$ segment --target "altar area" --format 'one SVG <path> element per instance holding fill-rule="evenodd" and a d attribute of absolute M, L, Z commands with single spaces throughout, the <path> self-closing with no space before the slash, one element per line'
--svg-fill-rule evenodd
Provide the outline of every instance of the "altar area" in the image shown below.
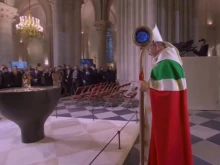
<path fill-rule="evenodd" d="M 64 117 L 49 117 L 45 124 L 45 128 L 46 138 L 36 143 L 28 144 L 21 143 L 20 136 L 20 132 L 18 126 L 6 119 L 0 122 L 0 132 L 1 130 L 0 139 L 0 165 L 5 165 L 75 165 L 122 165 L 137 138 L 139 130 L 139 125 L 135 122 L 130 122 L 121 133 L 121 149 L 118 149 L 118 137 L 115 137 L 113 140 L 101 154 L 96 158 L 97 155 L 109 141 L 115 133 L 123 127 L 127 123 L 126 121 L 104 120 L 80 119 Z"/>
<path fill-rule="evenodd" d="M 185 71 L 187 83 L 188 93 L 188 99 L 189 109 L 192 110 L 220 110 L 220 74 L 220 57 L 216 56 L 211 56 L 213 57 L 183 57 L 182 59 L 184 64 L 183 66 Z"/>

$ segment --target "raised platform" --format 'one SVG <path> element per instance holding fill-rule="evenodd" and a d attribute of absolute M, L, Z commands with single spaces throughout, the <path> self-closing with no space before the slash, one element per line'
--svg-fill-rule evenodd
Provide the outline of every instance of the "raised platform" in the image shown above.
<path fill-rule="evenodd" d="M 214 56 L 212 57 L 183 57 L 183 66 L 185 71 L 187 84 L 188 92 L 188 99 L 189 109 L 194 110 L 220 110 L 220 85 L 219 87 L 220 81 L 219 73 L 220 65 L 220 57 L 218 56 Z"/>
<path fill-rule="evenodd" d="M 21 143 L 20 138 L 20 131 L 17 125 L 8 120 L 0 121 L 0 164 L 3 165 L 70 165 L 88 165 L 114 135 L 120 129 L 126 124 L 126 121 L 97 120 L 85 119 L 64 118 L 62 117 L 56 118 L 51 116 L 45 123 L 45 130 L 46 138 L 43 140 L 36 143 L 28 144 Z M 140 125 L 135 122 L 130 122 L 121 133 L 121 145 L 122 149 L 118 151 L 118 137 L 116 137 L 96 160 L 92 165 L 122 165 L 135 141 L 138 135 Z"/>

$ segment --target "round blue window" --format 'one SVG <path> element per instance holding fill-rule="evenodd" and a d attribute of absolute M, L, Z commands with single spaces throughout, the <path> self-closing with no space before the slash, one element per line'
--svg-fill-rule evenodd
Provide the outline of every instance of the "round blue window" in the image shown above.
<path fill-rule="evenodd" d="M 135 39 L 137 43 L 142 44 L 147 44 L 145 43 L 149 42 L 150 38 L 150 34 L 148 30 L 144 29 L 140 29 L 136 31 L 135 34 Z"/>

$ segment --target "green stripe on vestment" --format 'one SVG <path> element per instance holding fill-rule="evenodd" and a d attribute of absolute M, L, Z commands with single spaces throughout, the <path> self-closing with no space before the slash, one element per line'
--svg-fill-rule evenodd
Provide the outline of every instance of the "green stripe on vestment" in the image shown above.
<path fill-rule="evenodd" d="M 171 79 L 178 80 L 184 78 L 185 78 L 184 72 L 182 66 L 178 63 L 172 60 L 164 60 L 160 62 L 152 69 L 151 75 L 151 79 L 154 80 L 156 80 Z"/>

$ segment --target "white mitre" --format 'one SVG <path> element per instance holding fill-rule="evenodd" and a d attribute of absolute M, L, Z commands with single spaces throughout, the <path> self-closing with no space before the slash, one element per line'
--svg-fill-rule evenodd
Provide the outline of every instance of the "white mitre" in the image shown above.
<path fill-rule="evenodd" d="M 156 24 L 152 32 L 153 33 L 153 37 L 152 38 L 154 42 L 155 42 L 159 41 L 164 43 L 168 49 L 169 48 L 175 49 L 176 54 L 179 62 L 181 66 L 182 65 L 183 65 L 182 59 L 181 59 L 179 51 L 175 46 L 168 42 L 164 41 L 163 40 L 158 28 Z M 158 58 L 158 57 L 159 56 L 155 57 Z M 154 59 L 153 61 L 155 61 Z M 160 56 L 160 53 L 159 54 Z"/>
<path fill-rule="evenodd" d="M 162 43 L 163 40 L 158 28 L 156 24 L 152 32 L 153 34 L 152 40 L 156 42 L 157 41 L 161 41 Z"/>

